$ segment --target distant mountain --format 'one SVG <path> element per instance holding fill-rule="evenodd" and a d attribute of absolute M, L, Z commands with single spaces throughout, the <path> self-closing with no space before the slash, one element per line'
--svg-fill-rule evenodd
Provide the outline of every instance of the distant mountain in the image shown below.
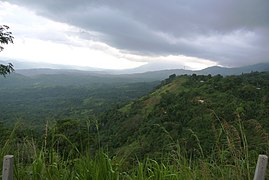
<path fill-rule="evenodd" d="M 257 71 L 260 72 L 265 71 L 269 71 L 269 63 L 263 63 L 246 66 L 240 67 L 231 68 L 216 66 L 209 67 L 204 69 L 195 71 L 182 69 L 173 69 L 150 71 L 146 70 L 153 69 L 158 69 L 157 65 L 153 63 L 148 64 L 137 68 L 125 70 L 108 70 L 92 68 L 84 68 L 84 69 L 77 67 L 60 65 L 56 65 L 44 64 L 44 67 L 48 66 L 54 68 L 32 68 L 21 69 L 21 67 L 26 67 L 32 65 L 32 67 L 38 66 L 34 63 L 23 63 L 15 61 L 14 64 L 17 73 L 26 76 L 53 75 L 62 75 L 89 76 L 102 77 L 111 78 L 115 78 L 120 79 L 124 81 L 132 79 L 132 81 L 138 82 L 142 82 L 155 81 L 162 80 L 168 77 L 172 74 L 181 75 L 186 74 L 190 75 L 191 74 L 205 75 L 209 74 L 214 75 L 220 74 L 224 76 L 231 75 L 239 75 L 243 73 L 249 73 L 253 71 Z M 177 67 L 171 64 L 166 65 L 161 68 Z M 6 63 L 9 61 L 0 61 L 0 63 Z"/>
<path fill-rule="evenodd" d="M 138 67 L 136 68 L 121 70 L 114 70 L 106 71 L 107 73 L 114 74 L 129 74 L 142 73 L 155 71 L 159 71 L 175 69 L 183 69 L 185 68 L 181 65 L 177 63 L 167 62 L 150 62 L 146 64 Z"/>
<path fill-rule="evenodd" d="M 172 74 L 180 75 L 187 74 L 193 74 L 194 72 L 190 70 L 178 69 L 172 69 L 168 70 L 153 71 L 149 71 L 144 73 L 126 74 L 122 74 L 119 76 L 124 76 L 130 78 L 136 78 L 152 80 L 162 80 L 168 77 Z"/>
<path fill-rule="evenodd" d="M 215 75 L 220 74 L 224 76 L 231 75 L 239 75 L 243 73 L 258 72 L 260 72 L 269 71 L 269 63 L 259 63 L 261 64 L 256 64 L 247 66 L 232 68 L 222 67 L 218 66 L 214 66 L 200 70 L 196 71 L 180 69 L 161 70 L 159 71 L 151 71 L 143 73 L 127 74 L 123 76 L 130 77 L 135 77 L 146 78 L 154 80 L 160 80 L 164 79 L 168 77 L 172 74 L 181 75 L 187 74 L 188 75 L 194 74 L 203 75 L 209 75 L 207 74 Z"/>
<path fill-rule="evenodd" d="M 47 63 L 33 62 L 17 60 L 7 59 L 0 59 L 0 64 L 5 64 L 12 63 L 14 66 L 16 70 L 23 69 L 72 69 L 88 71 L 103 71 L 104 69 L 90 67 L 76 66 L 72 65 L 54 64 Z"/>
<path fill-rule="evenodd" d="M 57 75 L 61 74 L 76 75 L 98 75 L 103 74 L 97 71 L 87 71 L 72 69 L 57 69 L 43 68 L 39 68 L 37 69 L 20 69 L 16 70 L 16 73 L 26 76 L 31 76 L 48 75 Z"/>
<path fill-rule="evenodd" d="M 257 71 L 260 72 L 269 71 L 269 63 L 258 63 L 260 64 L 256 64 L 247 66 L 233 68 L 229 68 L 217 66 L 210 67 L 199 71 L 195 71 L 195 73 L 203 75 L 208 74 L 215 75 L 219 74 L 224 75 L 239 75 L 243 73 L 249 73 L 253 71 L 253 72 Z"/>

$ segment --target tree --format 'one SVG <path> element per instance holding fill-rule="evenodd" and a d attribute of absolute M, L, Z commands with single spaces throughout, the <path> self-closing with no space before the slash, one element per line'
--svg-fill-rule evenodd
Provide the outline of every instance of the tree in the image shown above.
<path fill-rule="evenodd" d="M 0 25 L 0 52 L 5 48 L 1 45 L 6 44 L 13 43 L 14 36 L 13 38 L 12 33 L 13 32 L 8 31 L 9 27 L 5 25 Z M 6 76 L 6 75 L 11 73 L 13 70 L 14 72 L 13 65 L 10 63 L 7 65 L 0 64 L 0 75 Z"/>

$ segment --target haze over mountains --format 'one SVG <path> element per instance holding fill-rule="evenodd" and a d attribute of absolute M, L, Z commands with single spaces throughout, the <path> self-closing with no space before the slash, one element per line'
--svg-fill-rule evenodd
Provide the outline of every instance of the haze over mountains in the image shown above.
<path fill-rule="evenodd" d="M 188 67 L 180 66 L 176 63 L 152 62 L 135 68 L 119 70 L 114 70 L 97 68 L 84 66 L 77 66 L 58 64 L 43 63 L 31 62 L 16 60 L 10 60 L 4 59 L 6 60 L 0 60 L 0 64 L 6 64 L 12 62 L 15 68 L 17 73 L 25 75 L 48 74 L 60 74 L 68 72 L 76 73 L 74 72 L 85 74 L 113 74 L 117 75 L 122 74 L 126 74 L 149 73 L 147 72 L 153 73 L 154 71 L 167 76 L 167 73 L 180 75 L 183 74 L 190 74 L 194 73 L 203 75 L 204 74 L 210 74 L 214 75 L 218 74 L 225 75 L 238 75 L 242 73 L 247 73 L 253 71 L 265 71 L 269 70 L 269 62 L 260 63 L 237 67 L 230 67 L 232 68 L 217 66 L 213 66 L 199 70 L 190 70 Z"/>
<path fill-rule="evenodd" d="M 186 70 L 188 69 L 174 67 L 170 64 L 163 66 L 163 70 L 156 70 L 159 66 L 156 64 L 148 64 L 137 68 L 124 70 L 109 70 L 93 68 L 89 68 L 74 66 L 62 65 L 33 63 L 29 62 L 12 61 L 1 61 L 0 59 L 0 64 L 7 64 L 7 62 L 11 62 L 14 64 L 15 72 L 11 74 L 10 78 L 1 78 L 0 81 L 5 85 L 1 88 L 9 87 L 10 88 L 18 86 L 30 87 L 41 86 L 52 86 L 61 85 L 65 86 L 76 85 L 109 84 L 122 84 L 129 83 L 146 82 L 161 81 L 167 78 L 172 74 L 181 75 L 187 74 L 188 75 L 194 74 L 201 75 L 209 75 L 207 74 L 215 75 L 220 74 L 224 76 L 231 75 L 239 75 L 243 73 L 260 72 L 269 71 L 269 63 L 262 63 L 246 66 L 231 68 L 216 66 L 209 67 L 201 70 Z M 40 67 L 47 67 L 45 68 L 38 68 Z"/>
<path fill-rule="evenodd" d="M 201 70 L 187 70 L 182 68 L 178 69 L 176 68 L 172 69 L 172 68 L 168 69 L 151 71 L 147 65 L 137 68 L 125 70 L 107 70 L 90 68 L 88 69 L 80 69 L 76 67 L 68 66 L 56 65 L 48 64 L 48 68 L 34 68 L 35 64 L 32 66 L 26 64 L 23 66 L 18 65 L 17 67 L 15 63 L 16 73 L 26 76 L 47 75 L 60 74 L 79 75 L 86 76 L 91 75 L 103 77 L 110 77 L 133 78 L 141 78 L 145 80 L 162 80 L 168 77 L 169 75 L 174 74 L 178 75 L 189 74 L 207 75 L 208 74 L 215 75 L 220 74 L 225 76 L 228 75 L 239 75 L 243 73 L 248 73 L 258 71 L 258 72 L 269 71 L 269 63 L 262 63 L 246 66 L 231 68 L 216 66 L 209 67 Z"/>

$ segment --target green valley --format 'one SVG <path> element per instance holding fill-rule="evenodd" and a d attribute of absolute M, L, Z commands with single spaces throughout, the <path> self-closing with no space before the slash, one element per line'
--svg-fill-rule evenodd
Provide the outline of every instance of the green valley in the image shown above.
<path fill-rule="evenodd" d="M 7 78 L 1 77 L 0 81 L 1 85 L 0 90 L 0 110 L 0 121 L 12 125 L 18 120 L 24 122 L 29 126 L 40 127 L 44 127 L 46 121 L 68 119 L 76 119 L 85 120 L 89 116 L 100 112 L 104 112 L 114 106 L 126 103 L 131 100 L 147 94 L 149 92 L 157 85 L 159 84 L 159 81 L 147 82 L 140 80 L 119 78 L 106 76 L 106 77 L 90 75 L 72 74 L 52 74 L 33 76 L 26 76 L 19 74 L 13 74 Z"/>
<path fill-rule="evenodd" d="M 26 179 L 171 179 L 234 179 L 253 179 L 258 154 L 268 154 L 269 136 L 269 72 L 253 72 L 248 74 L 225 76 L 197 75 L 197 74 L 177 76 L 173 74 L 163 81 L 143 82 L 111 78 L 107 81 L 89 80 L 89 77 L 75 80 L 65 75 L 42 75 L 42 81 L 38 81 L 40 76 L 30 77 L 13 74 L 9 80 L 5 79 L 6 85 L 1 87 L 1 122 L 0 126 L 1 138 L 0 155 L 14 154 L 16 163 L 15 177 Z M 20 82 L 26 82 L 15 85 L 16 79 Z"/>

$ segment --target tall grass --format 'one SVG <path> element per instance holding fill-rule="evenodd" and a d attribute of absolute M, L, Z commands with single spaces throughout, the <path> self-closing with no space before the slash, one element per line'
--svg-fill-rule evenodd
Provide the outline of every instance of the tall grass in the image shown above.
<path fill-rule="evenodd" d="M 120 158 L 111 158 L 108 153 L 100 147 L 100 138 L 98 130 L 97 132 L 97 146 L 100 149 L 94 153 L 89 152 L 91 144 L 84 144 L 86 152 L 81 152 L 77 146 L 62 134 L 55 134 L 54 130 L 48 131 L 47 125 L 44 135 L 44 141 L 40 147 L 33 138 L 25 138 L 19 142 L 16 141 L 15 132 L 19 125 L 16 125 L 4 144 L 0 149 L 1 160 L 5 154 L 13 153 L 15 157 L 15 179 L 32 179 L 36 180 L 43 179 L 59 180 L 78 179 L 92 180 L 102 179 L 106 180 L 119 179 L 137 179 L 141 180 L 148 179 L 160 180 L 165 179 L 241 179 L 252 179 L 255 168 L 256 159 L 258 154 L 250 153 L 246 136 L 244 132 L 244 127 L 239 115 L 237 124 L 233 125 L 215 116 L 220 128 L 214 127 L 216 131 L 215 145 L 212 147 L 212 151 L 209 156 L 205 156 L 198 137 L 194 131 L 189 130 L 194 138 L 201 156 L 193 158 L 187 154 L 188 150 L 183 148 L 175 141 L 173 145 L 173 150 L 167 154 L 163 154 L 161 159 L 156 160 L 151 158 L 147 158 L 133 162 L 130 168 L 126 170 L 125 166 L 124 159 L 118 160 Z M 59 139 L 69 144 L 69 149 L 65 150 L 66 154 L 61 154 L 57 146 Z M 99 124 L 95 121 L 97 130 Z"/>

